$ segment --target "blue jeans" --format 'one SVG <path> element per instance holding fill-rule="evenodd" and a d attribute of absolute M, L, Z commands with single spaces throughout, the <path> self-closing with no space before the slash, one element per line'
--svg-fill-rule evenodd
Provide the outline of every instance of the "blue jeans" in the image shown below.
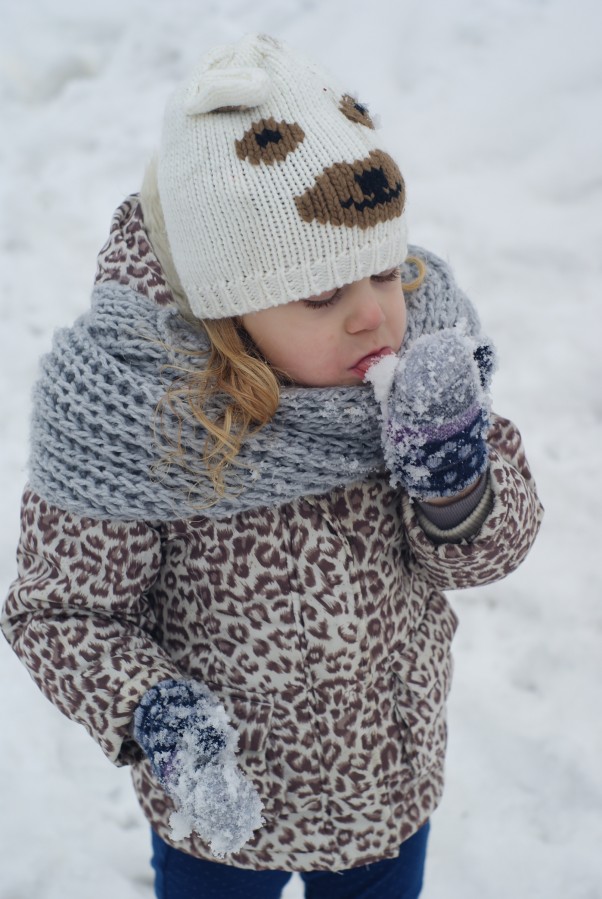
<path fill-rule="evenodd" d="M 292 873 L 278 870 L 251 870 L 199 859 L 171 847 L 153 832 L 153 866 L 155 870 L 155 889 L 157 899 L 279 899 Z M 300 877 L 305 882 L 305 899 L 417 899 L 421 891 L 429 827 L 428 821 L 419 831 L 401 845 L 398 857 L 338 872 L 322 871 L 301 872 Z"/>

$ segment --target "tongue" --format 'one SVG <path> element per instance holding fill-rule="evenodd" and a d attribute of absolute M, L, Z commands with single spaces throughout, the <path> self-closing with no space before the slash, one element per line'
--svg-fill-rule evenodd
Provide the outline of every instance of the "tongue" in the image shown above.
<path fill-rule="evenodd" d="M 383 353 L 377 361 L 377 364 L 371 365 L 369 371 L 364 377 L 364 381 L 371 383 L 377 401 L 386 407 L 387 399 L 390 393 L 398 361 L 396 355 L 391 353 Z"/>
<path fill-rule="evenodd" d="M 387 348 L 380 352 L 366 357 L 360 361 L 356 367 L 356 370 L 360 371 L 364 379 L 368 370 L 386 356 L 395 355 L 393 349 Z"/>

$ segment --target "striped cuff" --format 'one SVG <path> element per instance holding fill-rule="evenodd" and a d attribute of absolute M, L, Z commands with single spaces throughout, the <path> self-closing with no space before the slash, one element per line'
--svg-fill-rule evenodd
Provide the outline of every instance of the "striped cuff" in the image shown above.
<path fill-rule="evenodd" d="M 484 474 L 479 485 L 467 496 L 445 506 L 436 506 L 423 502 L 416 502 L 416 512 L 420 525 L 428 536 L 435 542 L 456 542 L 476 536 L 493 505 L 494 495 L 488 474 Z"/>

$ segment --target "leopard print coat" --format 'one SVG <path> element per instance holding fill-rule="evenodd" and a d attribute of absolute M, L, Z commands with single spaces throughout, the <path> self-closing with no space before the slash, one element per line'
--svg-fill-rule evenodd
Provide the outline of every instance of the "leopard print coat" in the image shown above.
<path fill-rule="evenodd" d="M 161 680 L 186 676 L 205 682 L 225 707 L 240 735 L 238 763 L 263 798 L 265 825 L 227 862 L 248 869 L 341 870 L 397 856 L 399 846 L 431 816 L 442 794 L 446 731 L 445 704 L 451 677 L 450 645 L 458 621 L 442 590 L 482 585 L 501 579 L 520 565 L 535 539 L 542 512 L 516 427 L 497 416 L 489 433 L 493 506 L 476 536 L 454 543 L 435 540 L 424 531 L 411 500 L 381 477 L 275 507 L 243 512 L 224 522 L 199 518 L 166 523 L 96 521 L 56 508 L 27 488 L 23 498 L 17 576 L 3 609 L 2 630 L 44 694 L 70 718 L 83 724 L 114 764 L 131 766 L 136 794 L 152 827 L 169 843 L 172 806 L 130 733 L 133 713 L 146 690 Z M 134 216 L 129 237 L 142 256 L 136 264 L 141 279 L 161 290 L 161 278 L 144 266 L 145 237 Z M 175 846 L 196 856 L 214 861 L 208 846 L 194 834 Z"/>
<path fill-rule="evenodd" d="M 266 823 L 229 862 L 245 869 L 340 870 L 396 856 L 399 844 L 417 830 L 434 811 L 442 792 L 446 735 L 445 706 L 451 675 L 450 646 L 457 620 L 441 589 L 481 585 L 503 578 L 521 562 L 535 538 L 541 512 L 515 427 L 498 417 L 490 434 L 493 508 L 474 540 L 437 544 L 427 537 L 408 498 L 389 487 L 384 477 L 272 508 L 242 513 L 225 522 L 202 518 L 165 524 L 102 522 L 70 515 L 27 490 L 23 502 L 18 577 L 5 604 L 2 629 L 42 691 L 67 715 L 84 725 L 115 764 L 131 764 L 136 793 L 151 825 L 170 843 L 169 818 L 173 808 L 129 734 L 133 713 L 145 690 L 162 679 L 186 675 L 205 682 L 225 707 L 240 734 L 239 765 L 263 797 Z M 176 846 L 199 857 L 213 860 L 208 847 L 194 835 Z"/>

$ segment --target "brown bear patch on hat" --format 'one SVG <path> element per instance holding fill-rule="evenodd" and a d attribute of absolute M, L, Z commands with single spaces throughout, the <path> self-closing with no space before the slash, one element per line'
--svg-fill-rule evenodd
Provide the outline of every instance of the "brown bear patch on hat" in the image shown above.
<path fill-rule="evenodd" d="M 301 196 L 295 197 L 295 202 L 302 219 L 308 223 L 314 221 L 364 229 L 372 227 L 379 222 L 389 221 L 402 215 L 405 202 L 405 186 L 400 170 L 392 158 L 384 151 L 372 150 L 367 158 L 350 163 L 338 162 L 328 168 L 316 178 L 315 186 L 307 189 Z"/>
<path fill-rule="evenodd" d="M 302 128 L 296 123 L 278 122 L 272 117 L 254 122 L 246 132 L 241 140 L 236 140 L 236 151 L 239 159 L 243 161 L 247 159 L 254 165 L 264 162 L 269 165 L 284 161 L 289 153 L 293 152 L 305 138 L 305 134 Z"/>

